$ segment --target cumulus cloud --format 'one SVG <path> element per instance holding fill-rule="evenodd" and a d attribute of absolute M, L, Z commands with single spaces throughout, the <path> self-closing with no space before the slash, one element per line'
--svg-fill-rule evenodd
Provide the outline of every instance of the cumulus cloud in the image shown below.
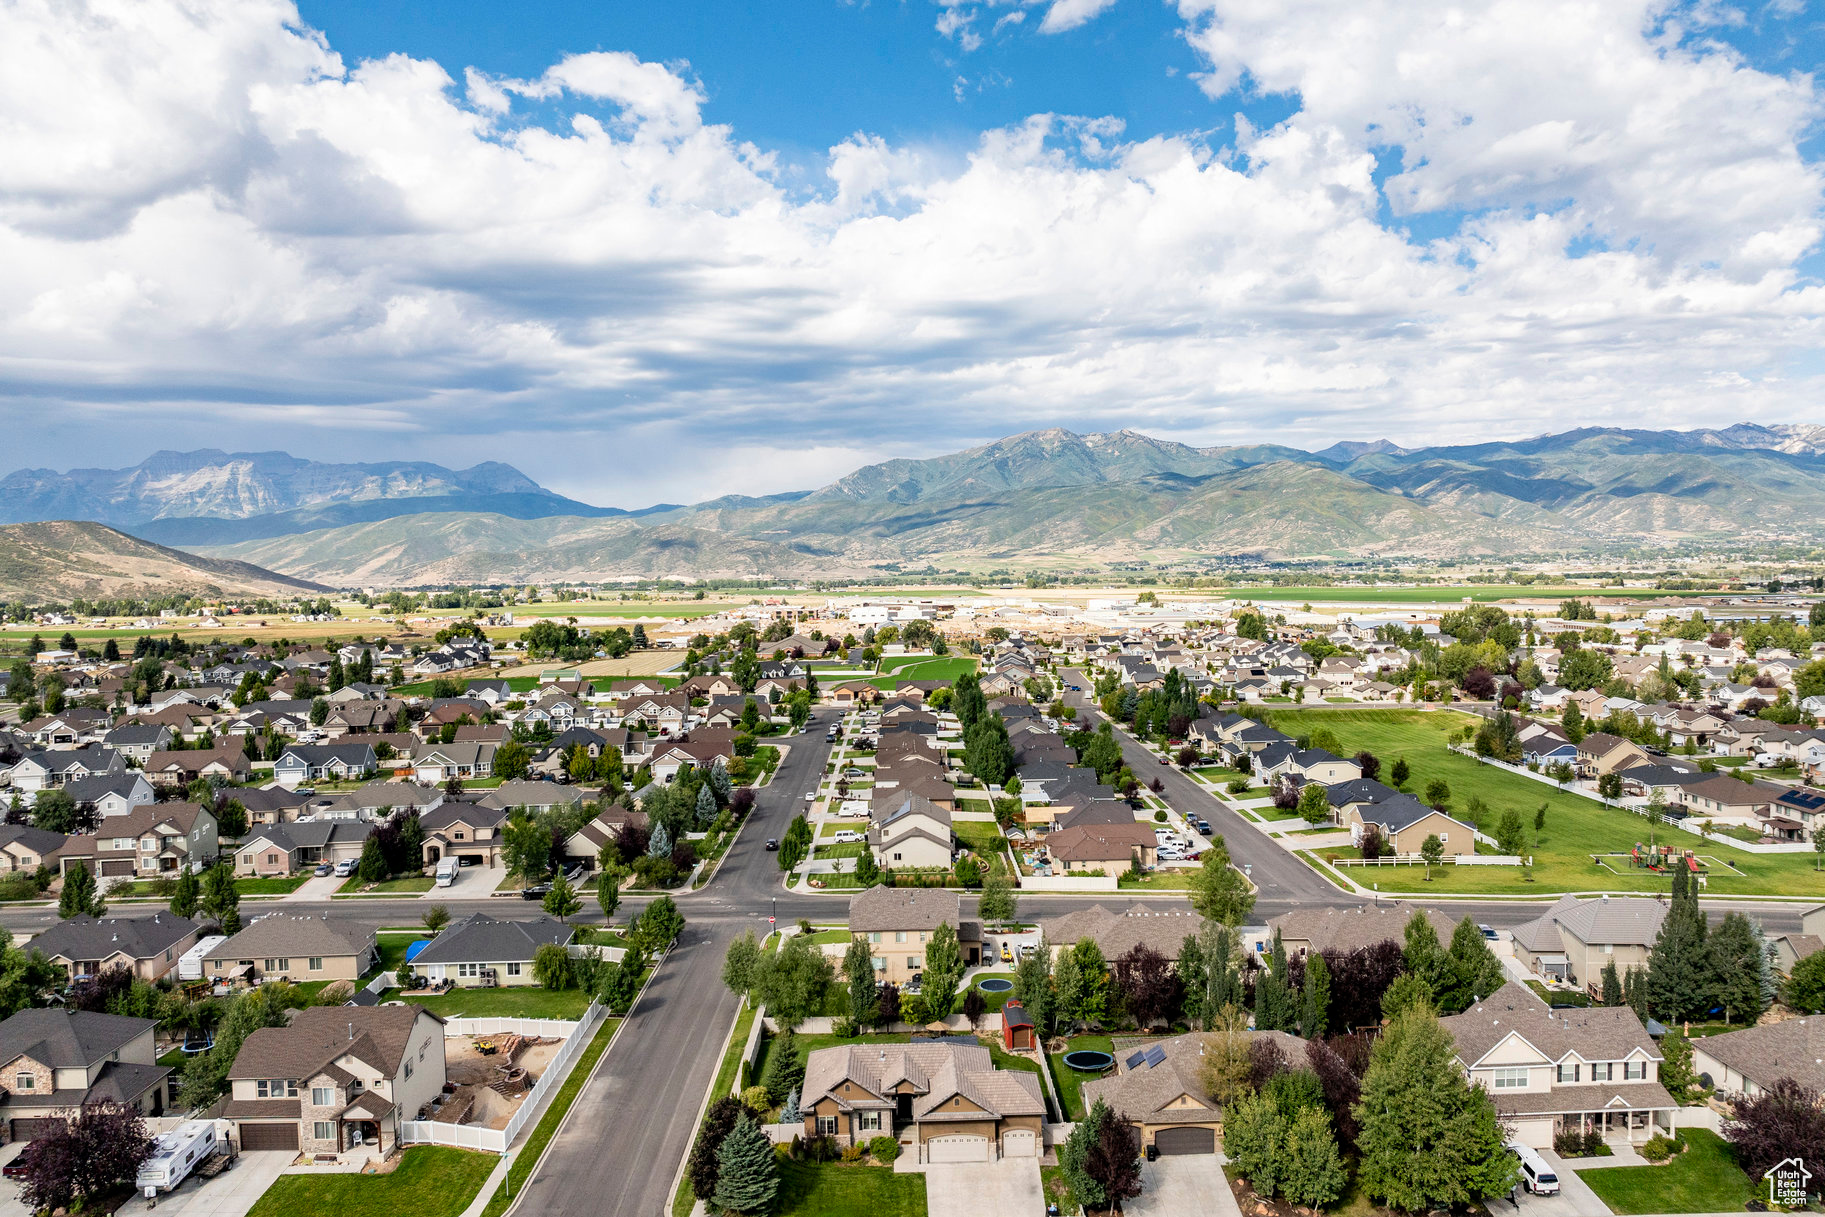
<path fill-rule="evenodd" d="M 1795 149 L 1819 110 L 1812 82 L 1758 71 L 1724 48 L 1698 46 L 1650 8 L 1315 0 L 1181 0 L 1217 122 L 1251 89 L 1296 95 L 1293 117 L 1215 148 L 1196 136 L 1130 139 L 1113 118 L 1042 115 L 984 134 L 960 155 L 894 144 L 864 131 L 832 148 L 815 193 L 785 188 L 769 154 L 703 117 L 704 89 L 688 69 L 610 51 L 567 57 L 533 80 L 498 79 L 400 55 L 349 66 L 286 5 L 246 0 L 4 0 L 9 35 L 0 52 L 0 413 L 20 460 L 87 464 L 78 419 L 157 447 L 187 441 L 456 460 L 508 450 L 536 477 L 547 464 L 572 494 L 613 503 L 779 489 L 782 476 L 821 477 L 853 456 L 932 451 L 1032 426 L 1134 427 L 1197 441 L 1475 438 L 1602 422 L 1663 424 L 1818 418 L 1818 375 L 1793 369 L 1821 344 L 1825 297 L 1796 267 L 1819 238 L 1820 171 Z M 1397 221 L 1440 210 L 1461 217 L 1434 240 L 1410 240 Z M 588 470 L 642 469 L 587 492 Z"/>

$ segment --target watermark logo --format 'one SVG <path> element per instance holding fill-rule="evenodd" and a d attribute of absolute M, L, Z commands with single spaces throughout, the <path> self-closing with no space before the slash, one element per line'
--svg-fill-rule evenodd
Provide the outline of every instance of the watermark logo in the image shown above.
<path fill-rule="evenodd" d="M 1769 1199 L 1772 1204 L 1789 1208 L 1804 1208 L 1807 1202 L 1808 1183 L 1812 1175 L 1806 1168 L 1802 1158 L 1795 1156 L 1784 1160 L 1770 1168 L 1763 1176 L 1769 1186 Z"/>

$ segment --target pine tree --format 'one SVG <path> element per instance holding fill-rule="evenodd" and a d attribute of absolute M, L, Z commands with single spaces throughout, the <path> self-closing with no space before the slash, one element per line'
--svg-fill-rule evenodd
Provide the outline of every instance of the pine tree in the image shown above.
<path fill-rule="evenodd" d="M 779 1189 L 776 1157 L 771 1143 L 752 1116 L 743 1112 L 719 1148 L 716 1186 L 712 1200 L 714 1207 L 725 1212 L 741 1214 L 758 1214 L 770 1209 Z"/>
<path fill-rule="evenodd" d="M 1023 1007 L 1034 1024 L 1036 1035 L 1043 1039 L 1051 1034 L 1056 1016 L 1056 1003 L 1052 988 L 1051 955 L 1050 946 L 1042 940 L 1038 949 L 1019 961 L 1015 970 L 1013 996 Z"/>
<path fill-rule="evenodd" d="M 670 856 L 673 848 L 671 836 L 663 822 L 655 826 L 650 838 L 646 856 L 656 858 L 666 858 Z"/>
<path fill-rule="evenodd" d="M 1729 912 L 1709 938 L 1708 947 L 1715 984 L 1715 1001 L 1723 1007 L 1726 1022 L 1753 1023 L 1768 1006 L 1762 983 L 1762 972 L 1765 962 L 1761 937 L 1747 917 L 1739 912 Z"/>
<path fill-rule="evenodd" d="M 1327 1031 L 1331 989 L 1329 968 L 1321 954 L 1313 953 L 1307 957 L 1301 1005 L 1300 1034 L 1307 1039 L 1317 1039 Z"/>
<path fill-rule="evenodd" d="M 958 988 L 965 969 L 955 930 L 948 922 L 942 922 L 933 933 L 926 950 L 922 991 L 933 1020 L 945 1020 L 954 1012 Z"/>
<path fill-rule="evenodd" d="M 365 882 L 372 883 L 384 880 L 389 872 L 387 864 L 378 834 L 371 832 L 365 841 L 356 871 L 357 877 Z"/>
<path fill-rule="evenodd" d="M 175 916 L 186 919 L 195 917 L 198 911 L 200 884 L 189 863 L 186 861 L 180 872 L 170 906 L 171 911 Z"/>
<path fill-rule="evenodd" d="M 1469 1084 L 1457 1060 L 1451 1036 L 1430 1011 L 1413 1010 L 1395 1019 L 1376 1043 L 1362 1085 L 1362 1097 L 1353 1112 L 1359 1124 L 1359 1180 L 1365 1192 L 1394 1208 L 1411 1211 L 1457 1206 L 1509 1192 L 1516 1178 L 1515 1158 L 1507 1150 L 1492 1099 L 1482 1087 Z"/>
<path fill-rule="evenodd" d="M 857 857 L 854 875 L 859 885 L 865 888 L 878 884 L 881 879 L 881 871 L 871 849 L 865 847 Z"/>
<path fill-rule="evenodd" d="M 86 915 L 99 918 L 105 914 L 105 905 L 99 897 L 95 878 L 84 863 L 78 861 L 71 864 L 65 875 L 58 908 L 60 918 L 66 919 L 79 915 Z"/>
<path fill-rule="evenodd" d="M 1504 969 L 1475 923 L 1466 916 L 1455 927 L 1441 973 L 1446 981 L 1444 989 L 1436 994 L 1440 1013 L 1451 1014 L 1460 1013 L 1478 999 L 1492 993 L 1505 982 Z"/>
<path fill-rule="evenodd" d="M 1650 956 L 1647 972 L 1647 1002 L 1655 1016 L 1669 1024 L 1701 1016 L 1709 1009 L 1716 990 L 1716 975 L 1707 941 L 1707 925 L 1686 871 L 1682 868 L 1674 871 L 1671 903 Z"/>
<path fill-rule="evenodd" d="M 1692 1044 L 1682 1028 L 1674 1027 L 1662 1038 L 1661 1047 L 1663 1061 L 1658 1072 L 1658 1080 L 1677 1102 L 1684 1104 L 1692 1103 L 1699 1092 L 1699 1083 L 1693 1062 Z"/>
<path fill-rule="evenodd" d="M 1208 973 L 1202 948 L 1196 934 L 1188 934 L 1184 938 L 1174 967 L 1183 995 L 1181 1009 L 1188 1024 L 1195 1027 L 1204 1027 L 1205 995 L 1208 985 Z"/>
<path fill-rule="evenodd" d="M 786 1124 L 795 1124 L 801 1122 L 803 1117 L 799 1107 L 798 1091 L 795 1091 L 787 1097 L 781 1111 L 780 1122 Z"/>
<path fill-rule="evenodd" d="M 1615 1007 L 1623 1004 L 1623 986 L 1613 957 L 1605 964 L 1601 974 L 1601 1004 L 1606 1007 Z"/>
<path fill-rule="evenodd" d="M 699 830 L 706 830 L 714 823 L 717 813 L 717 801 L 710 784 L 706 781 L 699 789 L 695 804 L 695 820 Z"/>
<path fill-rule="evenodd" d="M 858 1030 L 872 1022 L 877 1005 L 878 985 L 875 979 L 872 954 L 867 943 L 859 937 L 852 940 L 845 955 L 844 968 L 848 984 L 850 1018 Z"/>

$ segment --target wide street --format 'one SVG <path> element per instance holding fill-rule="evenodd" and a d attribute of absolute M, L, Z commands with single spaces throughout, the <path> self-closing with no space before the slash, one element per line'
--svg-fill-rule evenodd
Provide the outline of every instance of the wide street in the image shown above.
<path fill-rule="evenodd" d="M 528 1212 L 566 1217 L 658 1217 L 667 1212 L 679 1164 L 694 1134 L 698 1113 L 738 1008 L 720 981 L 720 962 L 727 943 L 749 927 L 764 934 L 770 913 L 787 925 L 802 917 L 836 922 L 846 917 L 847 897 L 788 893 L 766 839 L 781 836 L 821 776 L 829 751 L 823 729 L 841 713 L 826 706 L 816 711 L 806 732 L 781 741 L 791 746 L 771 782 L 759 791 L 755 808 L 712 882 L 700 891 L 675 897 L 688 923 L 582 1093 L 541 1168 L 523 1192 Z M 1179 771 L 1118 731 L 1126 759 L 1137 775 L 1159 776 L 1172 806 L 1204 816 L 1224 835 L 1237 866 L 1245 866 L 1261 889 L 1252 921 L 1258 923 L 1304 904 L 1351 905 L 1363 901 L 1336 888 Z M 393 900 L 285 901 L 285 912 L 320 912 L 394 926 L 414 926 L 428 906 L 422 898 Z M 1137 899 L 1177 901 L 1178 894 L 1034 895 L 1020 897 L 1020 917 L 1030 921 L 1061 915 L 1093 899 L 1117 906 Z M 1545 901 L 1437 901 L 1443 907 L 1496 927 L 1511 927 L 1536 916 Z M 453 916 L 479 911 L 507 917 L 536 915 L 538 905 L 498 898 L 448 900 Z M 1744 902 L 1730 905 L 1760 915 L 1771 934 L 1798 928 L 1801 905 Z M 0 910 L 0 923 L 15 931 L 39 931 L 58 920 L 54 907 Z M 1083 695 L 1071 695 L 1083 722 L 1099 720 Z M 646 904 L 638 897 L 625 901 L 617 920 L 624 921 Z M 247 900 L 242 915 L 256 915 L 267 901 Z M 592 901 L 581 921 L 599 920 Z"/>

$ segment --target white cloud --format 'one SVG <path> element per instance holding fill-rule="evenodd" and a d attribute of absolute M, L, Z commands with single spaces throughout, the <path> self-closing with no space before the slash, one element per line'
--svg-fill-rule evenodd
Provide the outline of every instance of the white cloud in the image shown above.
<path fill-rule="evenodd" d="M 1113 6 L 1117 0 L 1053 0 L 1039 27 L 1040 32 L 1049 34 L 1063 32 L 1082 26 Z"/>
<path fill-rule="evenodd" d="M 1242 78 L 1301 97 L 1292 119 L 1215 149 L 1192 137 L 1127 140 L 1116 120 L 1043 115 L 984 135 L 962 159 L 860 133 L 831 149 L 819 198 L 782 190 L 768 155 L 701 117 L 704 90 L 685 70 L 610 52 L 568 57 L 532 81 L 500 80 L 399 55 L 349 67 L 285 6 L 237 0 L 93 0 L 86 6 L 3 0 L 9 36 L 0 44 L 0 409 L 17 461 L 89 463 L 83 433 L 142 434 L 146 450 L 185 441 L 459 460 L 508 451 L 535 476 L 548 466 L 570 494 L 621 504 L 809 484 L 868 454 L 931 451 L 1032 426 L 1134 427 L 1201 441 L 1470 438 L 1604 422 L 1820 421 L 1818 376 L 1799 374 L 1825 339 L 1825 291 L 1799 283 L 1795 263 L 1818 238 L 1820 173 L 1794 150 L 1819 106 L 1810 81 L 1762 74 L 1720 49 L 1681 50 L 1638 9 L 1532 9 L 1366 0 L 1370 7 L 1221 1 L 1186 13 L 1215 91 Z M 1471 213 L 1459 232 L 1419 246 L 1380 222 L 1385 204 L 1404 214 L 1441 206 Z M 1405 167 L 1378 189 L 1375 153 L 1389 143 Z M 526 123 L 526 97 L 567 117 L 549 129 Z"/>

